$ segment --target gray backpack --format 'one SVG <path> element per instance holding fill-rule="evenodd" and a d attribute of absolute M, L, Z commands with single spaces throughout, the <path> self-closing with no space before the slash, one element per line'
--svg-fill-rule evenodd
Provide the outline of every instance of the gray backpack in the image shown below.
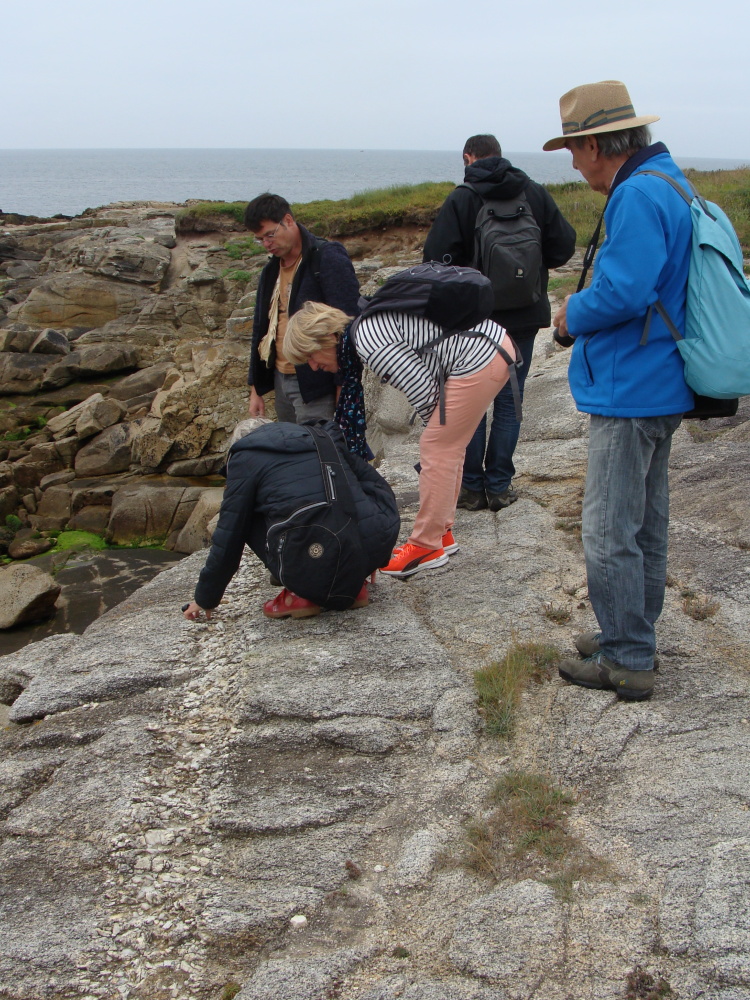
<path fill-rule="evenodd" d="M 490 279 L 494 293 L 496 310 L 523 308 L 539 301 L 542 291 L 542 259 L 541 230 L 532 212 L 524 191 L 515 198 L 504 200 L 484 199 L 475 224 L 475 248 L 473 266 Z M 482 197 L 476 187 L 469 182 L 458 186 L 467 187 Z"/>

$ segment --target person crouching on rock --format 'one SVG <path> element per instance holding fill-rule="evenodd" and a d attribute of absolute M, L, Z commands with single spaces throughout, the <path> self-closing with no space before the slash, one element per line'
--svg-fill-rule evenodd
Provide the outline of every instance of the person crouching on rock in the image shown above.
<path fill-rule="evenodd" d="M 426 425 L 420 440 L 420 506 L 409 540 L 394 550 L 389 560 L 380 565 L 382 573 L 403 579 L 421 571 L 445 565 L 449 556 L 459 550 L 452 533 L 466 447 L 487 409 L 509 377 L 508 364 L 497 351 L 507 336 L 503 328 L 489 319 L 477 325 L 475 331 L 484 335 L 473 337 L 452 336 L 433 345 L 422 357 L 418 350 L 434 343 L 443 329 L 426 319 L 405 313 L 381 312 L 358 319 L 353 345 L 362 362 L 391 385 L 403 391 Z M 349 340 L 352 319 L 336 308 L 308 301 L 290 320 L 285 339 L 285 354 L 294 365 L 306 362 L 315 370 L 337 372 L 342 340 Z M 445 409 L 444 422 L 439 418 L 440 370 L 445 378 L 444 395 Z"/>
<path fill-rule="evenodd" d="M 364 608 L 369 602 L 366 578 L 386 560 L 398 536 L 400 520 L 393 492 L 381 475 L 364 460 L 348 451 L 340 428 L 332 422 L 303 425 L 276 423 L 258 417 L 242 421 L 233 431 L 227 461 L 227 479 L 218 521 L 206 563 L 200 574 L 193 601 L 183 608 L 184 617 L 194 621 L 203 610 L 209 619 L 240 564 L 244 548 L 247 544 L 285 588 L 262 607 L 267 618 L 300 618 L 318 615 L 322 609 Z"/>

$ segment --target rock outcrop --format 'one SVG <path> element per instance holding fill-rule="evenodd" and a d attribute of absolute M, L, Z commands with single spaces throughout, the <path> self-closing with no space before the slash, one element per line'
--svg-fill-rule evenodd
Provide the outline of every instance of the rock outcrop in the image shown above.
<path fill-rule="evenodd" d="M 516 642 L 541 641 L 569 654 L 573 633 L 593 626 L 578 532 L 587 430 L 566 392 L 566 354 L 546 355 L 540 334 L 517 457 L 519 502 L 499 513 L 459 511 L 455 531 L 461 549 L 444 568 L 406 582 L 379 577 L 368 608 L 300 621 L 265 620 L 259 608 L 273 592 L 258 561 L 248 553 L 212 621 L 188 624 L 180 614 L 206 555 L 194 552 L 78 635 L 58 635 L 0 660 L 0 688 L 14 724 L 0 732 L 0 992 L 15 1000 L 39 996 L 207 999 L 240 986 L 239 1000 L 322 1000 L 327 997 L 392 1000 L 620 999 L 629 992 L 734 1000 L 750 998 L 750 946 L 747 915 L 750 610 L 747 503 L 737 481 L 748 460 L 748 406 L 723 426 L 683 425 L 674 438 L 670 585 L 658 631 L 662 666 L 650 703 L 619 703 L 612 693 L 568 687 L 553 674 L 531 683 L 519 705 L 512 739 L 489 736 L 477 711 L 472 672 L 502 658 Z M 494 878 L 462 865 L 470 833 L 489 816 L 498 779 L 517 773 L 543 776 L 568 796 L 569 856 L 537 855 L 531 846 L 500 845 Z M 400 497 L 405 537 L 417 508 L 416 431 L 398 417 L 397 397 L 384 393 L 376 422 L 385 454 L 380 468 Z M 73 508 L 95 507 L 95 485 L 72 490 Z"/>

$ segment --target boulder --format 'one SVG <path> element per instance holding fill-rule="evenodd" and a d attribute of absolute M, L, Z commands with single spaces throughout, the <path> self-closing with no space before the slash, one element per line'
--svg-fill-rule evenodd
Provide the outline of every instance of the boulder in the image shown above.
<path fill-rule="evenodd" d="M 166 469 L 167 475 L 177 477 L 187 476 L 194 477 L 202 477 L 216 474 L 221 470 L 226 461 L 225 451 L 220 453 L 204 455 L 197 459 L 189 459 L 172 462 Z"/>
<path fill-rule="evenodd" d="M 73 248 L 75 256 L 74 264 L 89 272 L 119 281 L 150 285 L 160 288 L 171 261 L 171 255 L 168 249 L 160 244 L 138 236 L 126 230 L 112 230 L 104 240 L 99 236 L 85 236 L 74 242 L 78 245 Z"/>
<path fill-rule="evenodd" d="M 47 618 L 54 614 L 54 606 L 61 589 L 50 575 L 35 567 L 23 563 L 23 565 L 12 565 L 0 570 L 0 629 L 7 629 L 24 622 L 34 621 Z"/>
<path fill-rule="evenodd" d="M 71 490 L 65 485 L 50 486 L 43 494 L 37 506 L 37 512 L 29 517 L 33 528 L 39 531 L 52 531 L 62 529 L 67 525 L 71 512 Z"/>
<path fill-rule="evenodd" d="M 38 329 L 31 329 L 24 324 L 17 323 L 9 326 L 0 333 L 0 352 L 8 352 L 25 353 L 29 351 L 32 345 L 39 334 Z"/>
<path fill-rule="evenodd" d="M 7 516 L 14 513 L 19 504 L 20 496 L 19 491 L 15 484 L 8 484 L 0 487 L 0 521 L 4 522 Z"/>
<path fill-rule="evenodd" d="M 15 560 L 20 560 L 30 558 L 45 553 L 55 545 L 54 539 L 39 537 L 30 537 L 18 538 L 14 539 L 8 547 L 8 555 Z"/>
<path fill-rule="evenodd" d="M 135 372 L 115 384 L 110 390 L 109 397 L 123 401 L 131 400 L 135 398 L 152 392 L 161 388 L 164 383 L 167 373 L 173 366 L 170 361 L 153 365 Z"/>
<path fill-rule="evenodd" d="M 163 540 L 184 527 L 203 491 L 197 487 L 157 487 L 145 485 L 135 488 L 123 488 L 116 493 L 112 501 L 112 508 L 107 531 L 107 539 L 115 544 L 129 544 Z"/>
<path fill-rule="evenodd" d="M 90 345 L 73 351 L 63 360 L 53 365 L 49 370 L 43 380 L 42 387 L 46 389 L 61 387 L 75 380 L 137 368 L 138 356 L 134 349 L 126 346 Z"/>
<path fill-rule="evenodd" d="M 126 407 L 116 399 L 91 397 L 81 405 L 81 413 L 75 425 L 76 434 L 80 440 L 90 437 L 119 422 L 127 412 Z"/>
<path fill-rule="evenodd" d="M 134 440 L 133 461 L 145 468 L 157 469 L 163 462 L 200 458 L 204 452 L 215 455 L 222 450 L 233 427 L 246 415 L 247 385 L 247 348 L 240 344 L 226 343 L 209 349 L 195 349 L 192 353 L 193 372 L 186 371 L 172 384 L 158 393 L 153 403 L 151 413 L 143 422 Z"/>
<path fill-rule="evenodd" d="M 150 293 L 135 284 L 112 281 L 80 273 L 59 274 L 42 282 L 33 289 L 23 303 L 11 310 L 9 316 L 12 321 L 24 322 L 37 327 L 85 327 L 89 329 L 102 326 L 109 321 L 128 314 L 139 307 Z"/>
<path fill-rule="evenodd" d="M 39 390 L 46 372 L 53 361 L 46 355 L 2 352 L 0 356 L 0 395 L 31 395 Z"/>
<path fill-rule="evenodd" d="M 186 523 L 180 532 L 174 544 L 174 551 L 189 554 L 210 545 L 211 535 L 208 530 L 208 525 L 219 511 L 224 492 L 223 488 L 210 488 L 203 490 Z"/>
<path fill-rule="evenodd" d="M 109 508 L 104 506 L 85 506 L 69 520 L 67 526 L 68 530 L 78 530 L 90 532 L 103 535 L 107 527 L 110 515 Z"/>
<path fill-rule="evenodd" d="M 54 355 L 67 355 L 70 351 L 70 343 L 64 333 L 53 329 L 48 328 L 40 332 L 29 348 L 29 352 L 33 354 Z"/>
<path fill-rule="evenodd" d="M 75 469 L 77 477 L 98 476 L 108 475 L 128 470 L 131 462 L 132 439 L 134 424 L 125 424 L 119 423 L 107 428 L 80 449 L 75 457 Z"/>
<path fill-rule="evenodd" d="M 61 471 L 49 474 L 42 479 L 39 484 L 39 488 L 43 491 L 52 486 L 62 485 L 75 479 L 75 472 L 71 469 L 66 469 Z"/>

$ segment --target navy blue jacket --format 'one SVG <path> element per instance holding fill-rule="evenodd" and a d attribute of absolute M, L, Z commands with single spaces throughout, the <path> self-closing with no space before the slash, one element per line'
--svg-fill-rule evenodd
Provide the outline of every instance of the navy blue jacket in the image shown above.
<path fill-rule="evenodd" d="M 481 158 L 466 168 L 464 180 L 473 184 L 480 193 L 458 186 L 449 195 L 435 220 L 425 243 L 423 259 L 441 261 L 448 254 L 453 264 L 472 267 L 475 249 L 475 223 L 484 199 L 511 199 L 523 191 L 541 231 L 542 245 L 542 294 L 538 302 L 524 308 L 493 311 L 491 318 L 518 339 L 535 334 L 539 328 L 549 326 L 551 319 L 551 310 L 547 294 L 548 269 L 561 266 L 568 261 L 575 251 L 576 232 L 563 216 L 548 191 L 502 157 Z"/>
<path fill-rule="evenodd" d="M 318 452 L 312 437 L 301 425 L 283 422 L 265 424 L 239 440 L 231 447 L 227 464 L 227 480 L 218 521 L 206 563 L 200 574 L 194 599 L 201 608 L 215 608 L 237 570 L 246 544 L 266 563 L 266 537 L 269 526 L 289 516 L 302 505 L 326 500 Z M 341 429 L 332 421 L 323 426 L 333 439 L 345 468 L 352 472 L 347 477 L 354 501 L 364 547 L 370 560 L 371 572 L 388 562 L 400 528 L 400 519 L 393 491 L 383 477 L 365 461 L 347 450 Z"/>
<path fill-rule="evenodd" d="M 293 279 L 290 293 L 289 314 L 293 314 L 307 301 L 321 302 L 339 309 L 351 317 L 358 314 L 359 285 L 350 259 L 343 245 L 337 242 L 319 239 L 298 223 L 302 238 L 302 259 Z M 267 364 L 259 357 L 259 345 L 268 330 L 270 304 L 280 268 L 280 260 L 272 255 L 261 273 L 255 304 L 248 382 L 260 396 L 274 389 L 275 344 Z M 335 392 L 335 375 L 321 371 L 313 371 L 306 363 L 295 367 L 303 401 L 308 402 Z M 315 245 L 319 246 L 320 279 L 315 276 Z"/>

